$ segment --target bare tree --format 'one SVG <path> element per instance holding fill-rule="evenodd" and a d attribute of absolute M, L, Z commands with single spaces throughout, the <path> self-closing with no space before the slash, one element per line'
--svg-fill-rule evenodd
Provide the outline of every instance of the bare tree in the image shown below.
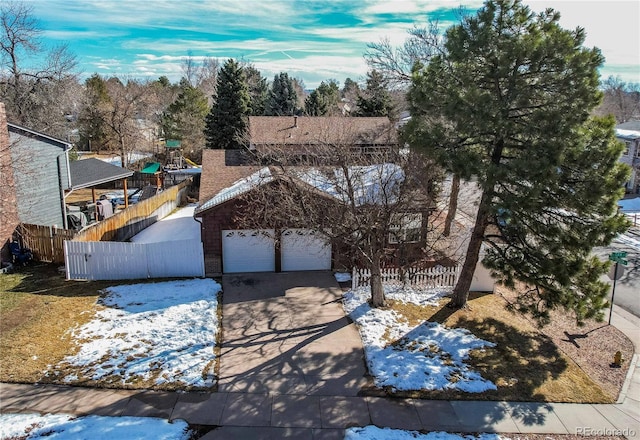
<path fill-rule="evenodd" d="M 102 117 L 111 134 L 112 138 L 117 144 L 121 157 L 122 168 L 127 167 L 129 154 L 135 146 L 144 141 L 145 137 L 144 131 L 145 127 L 141 126 L 141 121 L 147 120 L 144 111 L 147 106 L 149 95 L 147 86 L 134 80 L 128 80 L 124 85 L 118 78 L 112 78 L 106 81 L 108 94 L 110 99 L 103 112 Z"/>
<path fill-rule="evenodd" d="M 211 106 L 211 101 L 216 94 L 217 80 L 220 67 L 221 67 L 218 58 L 206 57 L 200 61 L 196 60 L 190 52 L 182 61 L 182 66 L 183 76 L 191 86 L 196 87 L 202 91 L 204 95 L 208 97 L 209 101 L 209 106 Z"/>
<path fill-rule="evenodd" d="M 386 149 L 376 150 L 361 147 L 363 140 L 352 133 L 335 133 L 335 127 L 325 130 L 314 142 L 291 150 L 291 146 L 274 146 L 256 153 L 262 161 L 273 164 L 266 175 L 270 181 L 245 194 L 244 202 L 247 209 L 241 210 L 236 220 L 242 227 L 253 228 L 264 227 L 266 222 L 276 229 L 293 228 L 305 228 L 317 231 L 338 250 L 342 250 L 352 257 L 348 262 L 368 268 L 371 273 L 372 306 L 379 307 L 386 305 L 380 269 L 386 264 L 409 266 L 430 257 L 437 258 L 443 257 L 427 239 L 436 237 L 429 223 L 429 216 L 434 212 L 440 174 L 438 169 L 419 155 L 412 154 L 406 155 Z"/>
<path fill-rule="evenodd" d="M 8 118 L 17 123 L 41 131 L 60 136 L 68 129 L 65 117 L 72 98 L 68 91 L 73 84 L 77 85 L 77 78 L 74 71 L 78 62 L 65 45 L 48 50 L 43 47 L 40 38 L 42 30 L 34 17 L 32 4 L 17 2 L 1 2 L 0 7 L 0 58 L 2 65 L 2 72 L 0 76 L 0 92 L 6 104 Z"/>
<path fill-rule="evenodd" d="M 617 123 L 623 123 L 633 119 L 640 118 L 640 84 L 636 83 L 627 83 L 623 81 L 618 77 L 609 76 L 602 84 L 603 94 L 603 101 L 600 106 L 595 109 L 594 113 L 600 115 L 612 114 L 616 119 Z"/>

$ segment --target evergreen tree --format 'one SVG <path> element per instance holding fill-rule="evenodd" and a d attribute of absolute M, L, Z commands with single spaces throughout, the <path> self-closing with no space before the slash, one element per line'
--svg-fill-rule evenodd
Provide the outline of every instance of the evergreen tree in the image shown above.
<path fill-rule="evenodd" d="M 578 320 L 589 317 L 601 317 L 608 286 L 599 280 L 608 265 L 591 256 L 591 247 L 604 245 L 628 226 L 624 218 L 616 213 L 616 202 L 621 197 L 628 170 L 617 161 L 623 147 L 614 139 L 613 119 L 589 120 L 589 112 L 599 103 L 598 70 L 604 60 L 598 49 L 584 48 L 584 29 L 564 30 L 558 25 L 560 14 L 550 9 L 536 16 L 518 0 L 488 0 L 476 16 L 468 17 L 448 30 L 445 37 L 445 51 L 431 58 L 427 65 L 415 67 L 409 95 L 412 117 L 403 136 L 413 146 L 421 148 L 444 167 L 465 178 L 475 177 L 481 189 L 481 197 L 464 264 L 451 301 L 453 307 L 464 307 L 483 242 L 487 244 L 484 262 L 505 285 L 513 287 L 519 281 L 531 288 L 519 295 L 519 305 L 543 321 L 549 309 L 561 306 L 574 311 Z"/>
<path fill-rule="evenodd" d="M 316 116 L 333 115 L 339 112 L 340 92 L 337 81 L 335 80 L 330 80 L 327 82 L 323 82 L 309 95 L 305 101 L 305 113 L 310 116 Z"/>
<path fill-rule="evenodd" d="M 357 108 L 356 115 L 365 117 L 384 116 L 390 116 L 393 108 L 392 100 L 382 74 L 375 69 L 367 73 L 366 88 L 364 92 L 357 97 Z"/>
<path fill-rule="evenodd" d="M 266 107 L 268 92 L 268 86 L 267 81 L 255 67 L 249 65 L 244 68 L 245 75 L 247 83 L 250 100 L 250 116 L 260 116 L 264 115 Z"/>
<path fill-rule="evenodd" d="M 228 59 L 221 70 L 217 80 L 217 94 L 216 99 L 206 119 L 206 124 L 204 132 L 206 139 L 206 147 L 216 149 L 238 149 L 244 145 L 248 125 L 249 103 L 249 95 L 243 69 L 234 59 Z"/>
<path fill-rule="evenodd" d="M 80 129 L 80 145 L 87 145 L 88 149 L 99 153 L 102 149 L 108 148 L 108 128 L 105 121 L 106 117 L 107 107 L 110 103 L 110 99 L 105 81 L 99 74 L 94 74 L 85 80 L 83 105 L 79 115 L 78 122 Z"/>
<path fill-rule="evenodd" d="M 282 72 L 275 76 L 270 91 L 266 111 L 266 115 L 275 116 L 283 116 L 294 115 L 297 107 L 297 95 L 292 81 L 289 77 L 287 73 Z"/>
<path fill-rule="evenodd" d="M 203 143 L 202 135 L 205 124 L 205 118 L 209 110 L 208 105 L 207 98 L 200 89 L 191 85 L 184 77 L 179 84 L 180 91 L 175 101 L 168 107 L 163 119 L 163 130 L 164 134 L 167 139 L 177 139 L 182 141 L 182 148 L 187 151 L 196 150 L 201 150 Z"/>

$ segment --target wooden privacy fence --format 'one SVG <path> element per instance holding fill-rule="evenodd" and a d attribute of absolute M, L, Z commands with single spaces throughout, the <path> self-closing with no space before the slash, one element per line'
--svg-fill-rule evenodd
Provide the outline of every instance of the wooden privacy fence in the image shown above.
<path fill-rule="evenodd" d="M 23 246 L 31 250 L 35 260 L 39 261 L 63 264 L 65 260 L 64 255 L 64 241 L 73 239 L 76 232 L 73 230 L 62 229 L 49 226 L 34 225 L 28 224 L 20 224 L 16 230 L 21 237 Z"/>
<path fill-rule="evenodd" d="M 457 281 L 459 270 L 458 266 L 448 267 L 438 265 L 430 268 L 409 268 L 405 269 L 397 268 L 381 268 L 381 276 L 383 284 L 409 285 L 424 288 L 452 288 Z M 353 288 L 370 285 L 371 273 L 369 269 L 357 268 L 353 268 L 352 283 Z"/>
<path fill-rule="evenodd" d="M 154 196 L 129 207 L 108 218 L 86 228 L 76 234 L 73 241 L 126 241 L 147 227 L 166 216 L 179 206 L 182 198 L 185 194 L 191 182 L 189 179 L 169 188 Z"/>
<path fill-rule="evenodd" d="M 153 243 L 103 242 L 91 242 L 65 241 L 65 262 L 67 279 L 98 280 L 112 280 L 178 277 L 204 277 L 204 260 L 202 243 L 198 240 L 184 240 Z"/>

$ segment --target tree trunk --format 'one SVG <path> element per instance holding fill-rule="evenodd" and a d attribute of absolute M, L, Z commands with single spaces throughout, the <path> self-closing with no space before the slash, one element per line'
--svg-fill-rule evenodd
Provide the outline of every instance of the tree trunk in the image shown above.
<path fill-rule="evenodd" d="M 380 255 L 376 252 L 374 252 L 370 269 L 371 273 L 370 283 L 371 293 L 371 306 L 375 308 L 382 307 L 386 306 L 386 302 L 381 278 Z"/>
<path fill-rule="evenodd" d="M 455 308 L 461 308 L 465 306 L 467 302 L 470 288 L 478 261 L 481 247 L 486 229 L 489 223 L 489 215 L 492 196 L 492 191 L 485 191 L 482 196 L 476 218 L 476 221 L 471 235 L 464 263 L 457 283 L 453 291 L 452 298 L 449 306 Z"/>
<path fill-rule="evenodd" d="M 458 198 L 460 186 L 460 177 L 458 174 L 454 174 L 452 180 L 451 188 L 450 197 L 447 215 L 445 221 L 443 234 L 446 238 L 450 235 L 451 231 L 451 227 L 456 214 L 458 202 Z"/>
<path fill-rule="evenodd" d="M 123 137 L 120 141 L 121 147 L 121 165 L 123 169 L 126 169 L 127 165 L 126 158 L 125 149 L 125 145 Z"/>

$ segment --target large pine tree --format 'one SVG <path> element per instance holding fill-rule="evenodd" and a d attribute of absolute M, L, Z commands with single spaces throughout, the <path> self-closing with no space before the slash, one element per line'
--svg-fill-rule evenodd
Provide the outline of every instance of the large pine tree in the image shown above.
<path fill-rule="evenodd" d="M 270 90 L 266 110 L 266 115 L 273 116 L 289 116 L 295 114 L 297 105 L 297 94 L 293 84 L 293 80 L 289 77 L 287 73 L 281 72 L 275 76 Z"/>
<path fill-rule="evenodd" d="M 412 145 L 423 149 L 446 168 L 465 178 L 475 178 L 481 189 L 481 197 L 466 257 L 450 304 L 455 307 L 465 306 L 483 242 L 487 245 L 484 262 L 504 283 L 512 287 L 518 280 L 531 287 L 518 298 L 522 307 L 543 320 L 551 307 L 563 306 L 574 311 L 578 319 L 601 315 L 608 287 L 598 279 L 607 266 L 591 255 L 592 247 L 606 244 L 627 226 L 623 217 L 616 214 L 616 207 L 628 170 L 617 162 L 621 149 L 614 136 L 613 119 L 593 120 L 588 116 L 600 100 L 598 69 L 604 60 L 598 49 L 584 48 L 584 29 L 566 30 L 559 26 L 559 14 L 551 9 L 536 16 L 518 0 L 488 0 L 476 16 L 469 17 L 446 32 L 444 52 L 415 69 L 409 96 L 412 118 L 405 131 L 405 137 Z"/>
<path fill-rule="evenodd" d="M 373 117 L 390 116 L 393 109 L 393 105 L 390 93 L 387 89 L 385 80 L 382 74 L 375 69 L 367 73 L 366 88 L 357 98 L 357 107 L 356 116 Z"/>
<path fill-rule="evenodd" d="M 229 59 L 225 63 L 219 74 L 217 81 L 217 95 L 214 103 L 207 117 L 204 132 L 206 139 L 206 147 L 214 149 L 237 149 L 242 148 L 245 142 L 248 125 L 249 103 L 250 101 L 243 69 L 235 60 Z"/>

